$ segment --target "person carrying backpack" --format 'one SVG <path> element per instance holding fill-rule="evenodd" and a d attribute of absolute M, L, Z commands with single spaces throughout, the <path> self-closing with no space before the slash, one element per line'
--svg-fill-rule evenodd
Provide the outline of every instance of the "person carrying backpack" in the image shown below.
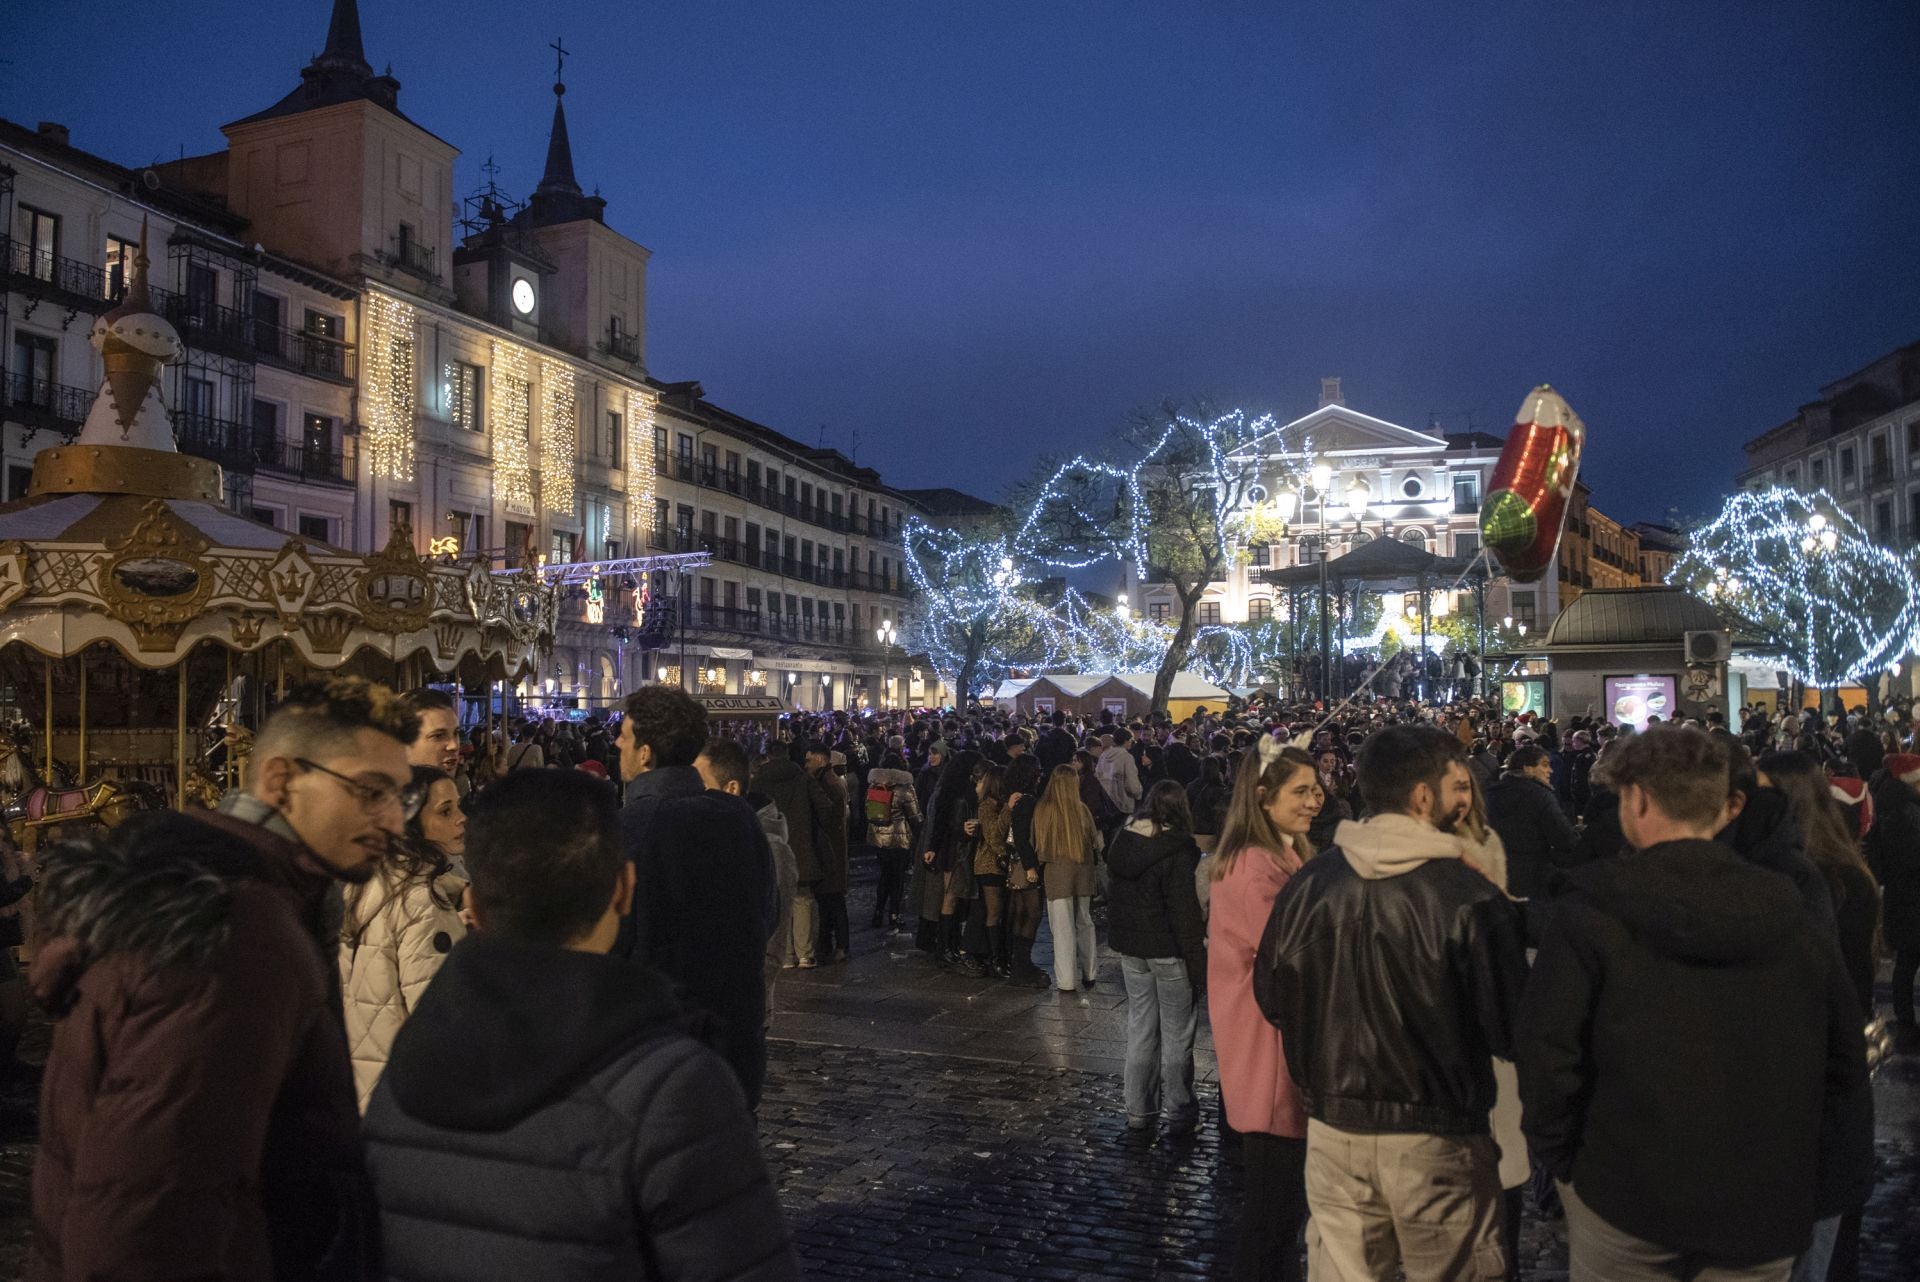
<path fill-rule="evenodd" d="M 913 778 L 899 752 L 888 752 L 868 774 L 864 805 L 870 843 L 876 848 L 880 876 L 870 925 L 877 930 L 885 923 L 890 933 L 899 931 L 906 881 L 915 830 L 922 818 Z"/>

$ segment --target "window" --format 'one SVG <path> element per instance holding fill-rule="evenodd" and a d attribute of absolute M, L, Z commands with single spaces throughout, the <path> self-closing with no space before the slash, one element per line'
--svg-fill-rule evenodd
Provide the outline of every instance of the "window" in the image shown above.
<path fill-rule="evenodd" d="M 261 507 L 251 507 L 250 512 L 251 518 L 257 522 L 275 528 L 279 528 L 281 514 L 278 509 Z"/>
<path fill-rule="evenodd" d="M 703 444 L 701 450 L 701 481 L 704 485 L 713 483 L 717 469 L 717 452 L 716 447 L 710 444 Z"/>
<path fill-rule="evenodd" d="M 14 403 L 49 409 L 53 403 L 57 368 L 57 344 L 53 338 L 29 333 L 16 329 L 14 340 L 14 363 L 7 395 Z"/>
<path fill-rule="evenodd" d="M 1408 545 L 1426 551 L 1428 537 L 1425 531 L 1417 528 L 1411 528 L 1404 531 L 1401 535 L 1402 541 Z"/>
<path fill-rule="evenodd" d="M 1839 455 L 1839 471 L 1843 480 L 1852 479 L 1855 475 L 1855 452 L 1851 446 L 1841 448 Z"/>
<path fill-rule="evenodd" d="M 795 476 L 790 473 L 784 477 L 784 496 L 790 504 L 796 499 L 798 483 Z"/>
<path fill-rule="evenodd" d="M 1477 557 L 1480 551 L 1480 537 L 1478 531 L 1462 531 L 1453 534 L 1454 554 L 1458 558 Z"/>
<path fill-rule="evenodd" d="M 1253 568 L 1267 568 L 1270 564 L 1270 546 L 1264 543 L 1259 543 L 1252 546 L 1250 550 L 1250 563 Z"/>
<path fill-rule="evenodd" d="M 188 263 L 186 277 L 186 295 L 189 317 L 203 324 L 212 324 L 217 304 L 218 273 L 212 266 L 199 263 Z"/>
<path fill-rule="evenodd" d="M 1479 493 L 1479 478 L 1477 473 L 1464 473 L 1453 476 L 1454 509 L 1456 513 L 1476 513 L 1480 507 Z"/>
<path fill-rule="evenodd" d="M 699 602 L 709 610 L 715 605 L 716 581 L 710 577 L 702 576 L 699 581 Z"/>
<path fill-rule="evenodd" d="M 748 612 L 756 615 L 760 612 L 762 592 L 761 588 L 749 586 L 744 591 L 745 607 Z"/>
<path fill-rule="evenodd" d="M 1906 424 L 1906 447 L 1910 462 L 1915 457 L 1920 455 L 1920 418 Z"/>
<path fill-rule="evenodd" d="M 23 205 L 18 206 L 18 220 L 20 236 L 27 254 L 26 272 L 31 276 L 42 281 L 53 281 L 55 273 L 55 260 L 58 253 L 58 216 Z"/>
<path fill-rule="evenodd" d="M 1536 598 L 1532 591 L 1514 591 L 1511 596 L 1511 613 L 1516 625 L 1525 624 L 1531 631 L 1537 626 L 1536 609 Z"/>
<path fill-rule="evenodd" d="M 883 588 L 891 588 L 893 580 L 890 557 L 881 557 L 881 584 Z"/>
<path fill-rule="evenodd" d="M 505 568 L 518 568 L 530 559 L 532 536 L 532 527 L 525 523 L 508 521 L 505 527 Z"/>
<path fill-rule="evenodd" d="M 550 531 L 548 560 L 550 564 L 567 563 L 573 560 L 574 533 L 562 530 Z"/>
<path fill-rule="evenodd" d="M 681 463 L 683 471 L 690 471 L 693 457 L 693 438 L 690 434 L 680 433 L 677 437 L 677 453 Z"/>
<path fill-rule="evenodd" d="M 1417 476 L 1409 476 L 1403 481 L 1402 488 L 1403 497 L 1412 500 L 1420 498 L 1424 488 L 1421 479 Z"/>
<path fill-rule="evenodd" d="M 335 446 L 334 434 L 335 426 L 334 420 L 326 416 L 308 413 L 303 416 L 303 446 L 310 456 L 325 458 L 333 454 Z"/>
<path fill-rule="evenodd" d="M 308 309 L 305 314 L 305 329 L 307 333 L 337 342 L 343 339 L 344 332 L 344 322 L 342 317 L 312 309 Z"/>
<path fill-rule="evenodd" d="M 183 381 L 182 411 L 186 416 L 203 420 L 212 418 L 214 411 L 214 385 L 211 380 L 186 376 Z"/>
<path fill-rule="evenodd" d="M 860 605 L 856 603 L 851 606 L 851 622 L 853 631 L 856 636 L 862 634 L 862 610 Z"/>
<path fill-rule="evenodd" d="M 836 522 L 843 516 L 843 503 L 842 496 L 836 493 L 831 496 L 831 513 Z"/>
<path fill-rule="evenodd" d="M 1148 603 L 1148 617 L 1154 621 L 1165 622 L 1169 620 L 1170 608 L 1168 603 L 1164 601 L 1156 601 Z"/>
<path fill-rule="evenodd" d="M 814 546 L 811 540 L 802 539 L 800 543 L 800 551 L 799 558 L 803 564 L 810 565 L 814 560 Z"/>
<path fill-rule="evenodd" d="M 1909 529 L 1920 534 L 1920 491 L 1916 491 L 1909 494 Z"/>
<path fill-rule="evenodd" d="M 282 408 L 278 403 L 257 398 L 253 401 L 252 420 L 254 438 L 253 442 L 256 455 L 270 455 L 277 452 L 281 434 Z"/>
<path fill-rule="evenodd" d="M 730 613 L 738 609 L 738 597 L 739 585 L 735 582 L 730 580 L 723 583 L 723 606 Z"/>
<path fill-rule="evenodd" d="M 845 567 L 844 560 L 844 549 L 834 548 L 832 557 L 834 573 L 837 579 L 844 572 Z"/>
<path fill-rule="evenodd" d="M 389 500 L 389 526 L 390 534 L 403 528 L 412 531 L 412 505 L 409 501 Z"/>
<path fill-rule="evenodd" d="M 603 454 L 610 466 L 617 468 L 621 466 L 621 453 L 623 437 L 623 415 L 615 411 L 608 411 L 606 417 L 606 439 Z"/>
<path fill-rule="evenodd" d="M 300 536 L 324 542 L 331 542 L 331 518 L 321 515 L 301 514 L 298 520 Z"/>
<path fill-rule="evenodd" d="M 760 464 L 755 460 L 748 459 L 746 463 L 746 483 L 749 490 L 758 491 L 760 483 Z"/>
<path fill-rule="evenodd" d="M 1875 504 L 1875 532 L 1877 537 L 1883 540 L 1891 538 L 1893 523 L 1891 502 L 1881 501 Z"/>
<path fill-rule="evenodd" d="M 1269 597 L 1254 597 L 1249 600 L 1248 607 L 1248 617 L 1250 621 L 1257 622 L 1268 620 L 1272 615 L 1272 603 Z"/>
<path fill-rule="evenodd" d="M 1799 471 L 1797 467 L 1787 467 L 1784 472 L 1784 485 L 1791 489 L 1797 489 L 1799 482 Z"/>
<path fill-rule="evenodd" d="M 1221 604 L 1217 601 L 1206 601 L 1199 604 L 1198 623 L 1202 625 L 1218 625 L 1221 621 Z"/>
<path fill-rule="evenodd" d="M 1812 486 L 1817 489 L 1826 486 L 1826 460 L 1822 458 L 1816 458 L 1810 461 L 1810 476 Z"/>
<path fill-rule="evenodd" d="M 739 481 L 741 458 L 738 452 L 729 450 L 725 455 L 725 468 L 727 487 L 731 490 L 737 490 Z"/>
<path fill-rule="evenodd" d="M 32 467 L 9 464 L 6 473 L 6 497 L 9 502 L 27 497 L 32 475 Z"/>
<path fill-rule="evenodd" d="M 281 330 L 284 311 L 284 301 L 274 295 L 256 290 L 252 297 L 252 344 L 256 351 L 275 356 L 283 355 L 281 344 Z"/>
<path fill-rule="evenodd" d="M 131 279 L 138 250 L 137 243 L 108 235 L 105 248 L 105 298 L 118 299 L 124 292 Z"/>
<path fill-rule="evenodd" d="M 484 383 L 483 372 L 479 366 L 454 360 L 450 366 L 450 375 L 446 391 L 446 408 L 448 421 L 456 428 L 476 432 L 483 428 L 482 401 Z"/>
<path fill-rule="evenodd" d="M 803 482 L 800 486 L 800 503 L 803 511 L 813 508 L 813 487 L 809 484 Z"/>
<path fill-rule="evenodd" d="M 656 426 L 654 430 L 654 456 L 657 462 L 664 462 L 667 456 L 668 436 L 667 429 L 663 426 Z"/>

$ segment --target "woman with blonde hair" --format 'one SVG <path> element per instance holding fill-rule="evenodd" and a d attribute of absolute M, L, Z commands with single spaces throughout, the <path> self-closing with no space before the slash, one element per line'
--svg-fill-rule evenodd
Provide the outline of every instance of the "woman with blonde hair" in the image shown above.
<path fill-rule="evenodd" d="M 1245 1177 L 1238 1246 L 1231 1276 L 1238 1282 L 1301 1277 L 1296 1243 L 1308 1215 L 1305 1189 L 1306 1119 L 1303 1103 L 1286 1067 L 1281 1034 L 1261 1013 L 1253 992 L 1253 968 L 1273 903 L 1288 881 L 1312 854 L 1307 835 L 1325 800 L 1316 763 L 1307 753 L 1267 737 L 1244 758 L 1212 862 L 1207 956 L 1210 1015 L 1221 1091 L 1229 1125 L 1242 1136 Z"/>
<path fill-rule="evenodd" d="M 1054 952 L 1054 984 L 1060 991 L 1075 991 L 1077 981 L 1089 987 L 1096 981 L 1098 965 L 1097 944 L 1090 903 L 1095 887 L 1094 857 L 1097 839 L 1092 814 L 1080 798 L 1081 776 L 1072 764 L 1056 766 L 1033 813 L 1032 842 L 1040 865 Z"/>

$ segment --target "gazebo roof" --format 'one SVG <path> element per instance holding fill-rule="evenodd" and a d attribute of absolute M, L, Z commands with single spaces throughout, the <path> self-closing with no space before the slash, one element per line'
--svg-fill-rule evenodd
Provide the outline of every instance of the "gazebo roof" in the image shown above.
<path fill-rule="evenodd" d="M 1710 604 L 1679 587 L 1654 586 L 1650 587 L 1587 590 L 1561 612 L 1548 631 L 1544 644 L 1547 650 L 1670 644 L 1678 647 L 1685 632 L 1722 630 L 1724 626 Z"/>
<path fill-rule="evenodd" d="M 1430 588 L 1460 577 L 1473 567 L 1474 559 L 1442 557 L 1393 537 L 1377 537 L 1326 563 L 1328 580 L 1345 583 L 1362 582 L 1387 590 L 1417 588 L 1423 577 Z M 1321 568 L 1317 563 L 1287 567 L 1267 573 L 1266 581 L 1280 587 L 1316 586 L 1320 581 Z"/>

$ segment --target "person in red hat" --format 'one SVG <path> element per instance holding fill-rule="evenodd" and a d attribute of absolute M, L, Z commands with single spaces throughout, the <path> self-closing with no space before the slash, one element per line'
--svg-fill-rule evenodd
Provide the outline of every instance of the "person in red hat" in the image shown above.
<path fill-rule="evenodd" d="M 1920 968 L 1920 791 L 1920 754 L 1898 753 L 1888 755 L 1871 791 L 1876 821 L 1865 842 L 1868 861 L 1883 889 L 1882 929 L 1887 946 L 1895 952 L 1892 985 L 1893 1012 L 1901 1040 L 1909 1045 L 1920 1039 L 1920 1026 L 1915 1026 L 1914 983 Z"/>

